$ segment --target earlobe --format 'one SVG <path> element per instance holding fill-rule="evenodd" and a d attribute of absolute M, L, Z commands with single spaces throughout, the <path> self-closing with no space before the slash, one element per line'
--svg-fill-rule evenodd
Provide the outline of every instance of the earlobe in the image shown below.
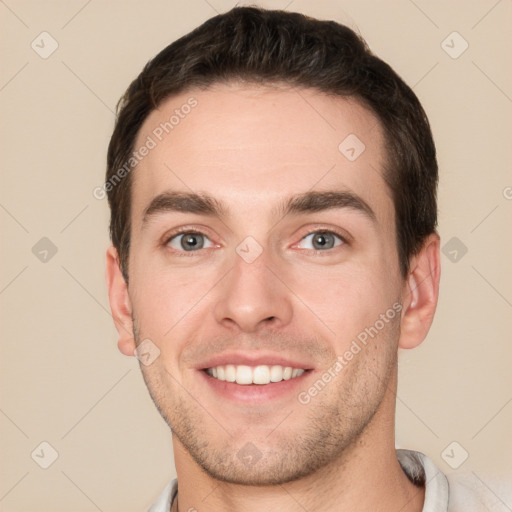
<path fill-rule="evenodd" d="M 440 274 L 440 242 L 438 234 L 433 234 L 428 237 L 419 253 L 412 258 L 408 277 L 405 282 L 402 294 L 403 312 L 401 322 L 401 331 L 399 343 L 399 348 L 413 348 L 419 345 L 425 338 L 431 326 L 436 308 L 438 299 Z"/>
<path fill-rule="evenodd" d="M 133 332 L 132 309 L 130 298 L 128 292 L 128 287 L 120 269 L 120 263 L 118 253 L 114 246 L 110 246 L 107 251 L 106 256 L 106 277 L 110 306 L 115 326 L 118 332 L 118 348 L 124 355 L 133 356 L 136 346 Z"/>

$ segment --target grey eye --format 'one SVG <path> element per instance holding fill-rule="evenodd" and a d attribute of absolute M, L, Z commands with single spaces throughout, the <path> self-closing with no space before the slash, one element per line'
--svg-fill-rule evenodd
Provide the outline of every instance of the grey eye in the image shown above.
<path fill-rule="evenodd" d="M 174 249 L 184 251 L 193 251 L 212 246 L 211 242 L 206 235 L 201 233 L 189 232 L 187 233 L 182 233 L 175 236 L 169 241 L 169 245 Z"/>
<path fill-rule="evenodd" d="M 310 234 L 306 236 L 301 240 L 301 244 L 306 243 L 310 247 L 300 247 L 304 249 L 324 250 L 331 249 L 342 244 L 343 240 L 337 235 L 333 233 L 325 231 L 318 231 Z"/>

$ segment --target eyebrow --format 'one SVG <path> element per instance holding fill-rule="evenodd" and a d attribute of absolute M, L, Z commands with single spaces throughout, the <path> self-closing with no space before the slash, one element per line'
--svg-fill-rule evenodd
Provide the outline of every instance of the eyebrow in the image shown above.
<path fill-rule="evenodd" d="M 376 215 L 368 203 L 355 193 L 347 190 L 341 191 L 310 191 L 292 197 L 273 212 L 277 215 L 285 216 L 291 214 L 310 213 L 333 209 L 340 209 L 345 208 L 354 210 L 363 214 L 372 222 L 376 222 Z"/>
<path fill-rule="evenodd" d="M 272 210 L 273 215 L 281 218 L 289 215 L 318 212 L 333 209 L 350 209 L 361 213 L 373 222 L 376 222 L 376 215 L 368 203 L 355 193 L 347 190 L 337 190 L 335 191 L 310 191 L 288 198 Z M 143 214 L 143 227 L 155 216 L 171 212 L 192 213 L 221 218 L 229 216 L 229 209 L 224 203 L 209 195 L 202 193 L 192 193 L 173 191 L 167 191 L 153 198 Z"/>
<path fill-rule="evenodd" d="M 145 224 L 153 217 L 159 214 L 170 212 L 178 212 L 200 214 L 214 217 L 221 217 L 226 215 L 227 210 L 221 202 L 208 195 L 204 194 L 177 192 L 168 191 L 158 195 L 151 201 L 148 207 L 144 210 L 143 219 L 143 224 Z"/>

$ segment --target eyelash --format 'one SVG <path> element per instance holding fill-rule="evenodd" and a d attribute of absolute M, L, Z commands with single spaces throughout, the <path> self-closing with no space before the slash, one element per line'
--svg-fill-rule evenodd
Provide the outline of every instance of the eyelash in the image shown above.
<path fill-rule="evenodd" d="M 299 243 L 305 238 L 312 234 L 319 233 L 333 234 L 341 240 L 342 244 L 327 250 L 309 249 L 303 249 L 312 252 L 315 254 L 327 253 L 344 245 L 349 245 L 346 235 L 343 235 L 335 229 L 329 229 L 315 228 L 303 235 L 298 243 Z M 196 229 L 184 227 L 178 229 L 164 239 L 163 246 L 166 247 L 173 239 L 181 234 L 196 234 L 205 236 L 209 238 L 207 234 Z M 192 256 L 196 253 L 202 251 L 181 251 L 171 250 L 179 256 L 183 256 L 187 257 Z"/>
<path fill-rule="evenodd" d="M 305 238 L 312 234 L 316 234 L 320 233 L 324 234 L 330 234 L 334 235 L 340 239 L 342 243 L 338 246 L 326 250 L 310 249 L 302 249 L 314 254 L 323 255 L 321 256 L 328 254 L 337 249 L 345 245 L 349 245 L 346 235 L 342 234 L 336 230 L 332 229 L 315 228 L 308 232 L 300 239 L 299 243 Z"/>
<path fill-rule="evenodd" d="M 173 252 L 175 255 L 187 257 L 194 256 L 193 254 L 201 251 L 180 251 L 168 248 L 168 244 L 175 238 L 181 234 L 193 234 L 202 235 L 208 238 L 211 238 L 207 234 L 199 230 L 193 228 L 189 228 L 185 227 L 179 228 L 171 233 L 170 235 L 165 237 L 165 241 L 163 242 L 163 246 Z"/>

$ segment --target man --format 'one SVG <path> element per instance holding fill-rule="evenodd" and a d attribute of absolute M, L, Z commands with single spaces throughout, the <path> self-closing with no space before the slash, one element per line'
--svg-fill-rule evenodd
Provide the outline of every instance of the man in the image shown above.
<path fill-rule="evenodd" d="M 447 511 L 449 491 L 447 479 L 423 453 L 394 449 L 394 428 L 398 348 L 414 348 L 427 336 L 436 308 L 440 270 L 436 204 L 437 168 L 434 143 L 424 111 L 411 89 L 347 27 L 293 13 L 252 8 L 237 8 L 213 18 L 166 48 L 148 64 L 123 96 L 109 149 L 106 185 L 111 209 L 111 246 L 107 253 L 107 277 L 110 302 L 122 353 L 137 356 L 153 402 L 171 429 L 178 480 L 169 483 L 151 511 L 246 511 Z"/>

